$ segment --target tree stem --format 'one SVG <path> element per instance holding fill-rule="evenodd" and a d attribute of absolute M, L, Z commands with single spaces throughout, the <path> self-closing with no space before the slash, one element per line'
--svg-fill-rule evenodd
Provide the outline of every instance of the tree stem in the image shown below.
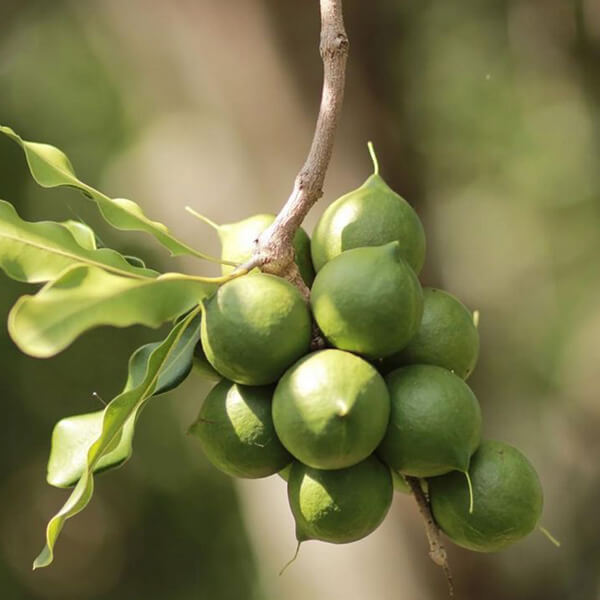
<path fill-rule="evenodd" d="M 346 66 L 349 48 L 349 41 L 345 30 L 342 11 L 342 0 L 320 0 L 321 23 L 320 54 L 323 62 L 324 74 L 321 102 L 315 130 L 309 152 L 304 164 L 296 177 L 291 194 L 271 225 L 258 237 L 252 258 L 237 269 L 249 272 L 256 266 L 263 271 L 284 277 L 296 285 L 308 301 L 311 292 L 305 284 L 294 261 L 293 237 L 310 210 L 323 194 L 323 184 L 332 153 L 336 129 L 339 121 L 344 97 Z M 454 587 L 445 549 L 439 538 L 439 530 L 433 518 L 428 500 L 417 478 L 406 477 L 417 503 L 424 522 L 432 560 L 443 569 L 446 576 L 450 597 L 454 597 Z M 313 331 L 312 349 L 317 349 L 324 346 L 324 340 L 315 324 Z M 377 162 L 371 145 L 370 149 L 374 162 L 374 170 L 378 172 Z"/>
<path fill-rule="evenodd" d="M 284 277 L 296 285 L 308 300 L 309 291 L 300 276 L 294 260 L 293 240 L 295 233 L 312 207 L 322 195 L 325 176 L 331 157 L 336 129 L 339 121 L 344 95 L 346 66 L 349 44 L 343 21 L 342 8 L 342 0 L 320 0 L 321 25 L 320 51 L 324 69 L 324 77 L 321 102 L 315 130 L 311 146 L 305 162 L 295 180 L 292 192 L 273 223 L 258 238 L 253 256 L 242 268 L 250 270 L 257 266 L 263 271 Z"/>
<path fill-rule="evenodd" d="M 429 501 L 421 486 L 420 480 L 416 477 L 404 476 L 409 485 L 423 519 L 427 538 L 429 543 L 429 555 L 433 562 L 442 568 L 447 580 L 449 596 L 454 598 L 454 589 L 453 580 L 448 561 L 446 551 L 440 539 L 440 532 L 432 514 Z"/>

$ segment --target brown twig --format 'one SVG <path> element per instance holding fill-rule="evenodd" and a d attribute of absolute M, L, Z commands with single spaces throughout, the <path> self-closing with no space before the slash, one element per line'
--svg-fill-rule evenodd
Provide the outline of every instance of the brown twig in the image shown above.
<path fill-rule="evenodd" d="M 321 26 L 320 52 L 324 68 L 324 78 L 321 102 L 314 135 L 307 158 L 295 181 L 292 193 L 271 226 L 261 234 L 257 241 L 253 257 L 242 267 L 250 270 L 257 266 L 263 271 L 284 277 L 296 285 L 307 299 L 310 292 L 301 278 L 294 260 L 294 252 L 292 243 L 295 233 L 312 207 L 323 194 L 322 188 L 332 152 L 334 138 L 343 102 L 346 66 L 349 44 L 344 25 L 342 11 L 342 0 L 320 0 Z"/>
<path fill-rule="evenodd" d="M 433 517 L 428 499 L 421 486 L 420 480 L 416 477 L 404 476 L 410 487 L 424 522 L 426 534 L 429 544 L 429 555 L 434 563 L 443 568 L 448 585 L 449 597 L 454 597 L 454 586 L 445 548 L 440 539 L 440 531 Z"/>
<path fill-rule="evenodd" d="M 340 116 L 344 94 L 346 66 L 349 44 L 343 21 L 342 0 L 320 0 L 321 22 L 320 52 L 324 69 L 324 77 L 320 107 L 313 139 L 306 161 L 296 177 L 291 194 L 274 221 L 257 239 L 253 257 L 239 268 L 248 272 L 257 267 L 263 271 L 284 277 L 296 285 L 308 301 L 311 292 L 305 284 L 294 261 L 293 238 L 309 211 L 322 195 L 325 176 L 331 157 L 335 134 Z M 428 501 L 417 478 L 406 477 L 417 503 L 424 522 L 432 560 L 443 569 L 446 576 L 450 597 L 454 597 L 454 587 L 445 549 L 439 538 L 439 530 L 433 518 Z M 311 346 L 313 350 L 324 347 L 325 341 L 315 323 Z"/>

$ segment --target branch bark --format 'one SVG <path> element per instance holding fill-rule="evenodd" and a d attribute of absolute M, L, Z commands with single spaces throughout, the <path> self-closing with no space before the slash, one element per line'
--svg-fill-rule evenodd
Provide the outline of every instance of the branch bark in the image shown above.
<path fill-rule="evenodd" d="M 252 258 L 238 269 L 248 272 L 258 266 L 262 271 L 285 277 L 300 289 L 307 301 L 311 293 L 305 284 L 294 261 L 293 238 L 309 211 L 322 195 L 325 176 L 331 157 L 335 135 L 343 103 L 346 67 L 349 44 L 343 21 L 342 0 L 320 0 L 321 22 L 320 52 L 324 69 L 324 77 L 320 107 L 313 139 L 306 161 L 296 177 L 292 192 L 271 226 L 258 237 Z M 423 518 L 430 549 L 429 553 L 432 560 L 443 569 L 446 576 L 450 596 L 454 597 L 454 587 L 445 549 L 439 538 L 440 533 L 431 511 L 428 500 L 417 478 L 406 477 Z M 324 341 L 315 324 L 313 331 L 313 350 L 324 346 Z"/>
<path fill-rule="evenodd" d="M 271 226 L 258 238 L 253 256 L 242 268 L 249 270 L 257 266 L 263 271 L 284 277 L 296 285 L 308 300 L 309 292 L 300 275 L 294 260 L 293 240 L 295 233 L 312 207 L 323 194 L 323 184 L 332 153 L 335 134 L 340 116 L 344 95 L 346 66 L 349 44 L 343 21 L 342 0 L 320 0 L 321 27 L 320 51 L 324 69 L 324 77 L 321 101 L 317 122 L 311 146 L 305 162 L 295 180 L 292 192 Z"/>
<path fill-rule="evenodd" d="M 414 477 L 404 476 L 410 487 L 424 522 L 425 530 L 429 545 L 429 555 L 432 561 L 443 569 L 448 585 L 449 597 L 454 597 L 454 589 L 453 580 L 449 565 L 445 548 L 440 540 L 440 531 L 433 517 L 428 499 L 421 486 L 420 480 Z"/>

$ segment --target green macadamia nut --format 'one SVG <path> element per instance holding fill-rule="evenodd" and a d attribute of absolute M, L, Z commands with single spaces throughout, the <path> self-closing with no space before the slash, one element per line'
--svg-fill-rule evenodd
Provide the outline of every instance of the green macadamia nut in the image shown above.
<path fill-rule="evenodd" d="M 433 288 L 423 288 L 424 305 L 423 316 L 417 333 L 401 351 L 384 360 L 384 369 L 389 370 L 408 364 L 434 364 L 445 368 L 466 380 L 473 370 L 477 361 L 479 350 L 479 333 L 473 321 L 473 315 L 456 297 L 445 291 Z"/>
<path fill-rule="evenodd" d="M 218 381 L 221 379 L 221 375 L 217 372 L 207 359 L 202 346 L 201 342 L 198 342 L 194 348 L 193 361 L 193 367 L 196 373 L 203 379 L 209 381 Z"/>
<path fill-rule="evenodd" d="M 278 472 L 291 462 L 292 458 L 282 445 L 276 435 L 271 416 L 273 386 L 244 386 L 223 379 L 213 388 L 204 401 L 196 420 L 189 430 L 192 435 L 199 440 L 204 452 L 212 464 L 222 471 L 233 476 L 245 478 L 259 478 L 268 476 Z"/>
<path fill-rule="evenodd" d="M 294 462 L 289 475 L 288 488 L 288 497 L 296 525 L 296 536 L 299 542 L 311 539 L 339 544 L 352 542 L 363 538 L 375 530 L 385 518 L 391 504 L 393 493 L 391 473 L 387 467 L 373 455 L 359 463 L 347 468 L 335 470 L 320 470 L 309 467 L 299 462 Z"/>
<path fill-rule="evenodd" d="M 464 381 L 446 369 L 431 365 L 412 365 L 395 370 L 386 377 L 391 401 L 391 414 L 387 432 L 377 450 L 378 455 L 392 468 L 404 474 L 419 477 L 429 477 L 446 473 L 452 470 L 467 471 L 470 458 L 480 443 L 481 415 L 479 404 L 474 394 Z"/>
<path fill-rule="evenodd" d="M 240 221 L 217 226 L 217 230 L 222 246 L 221 256 L 223 260 L 239 263 L 243 263 L 250 259 L 257 239 L 275 220 L 275 215 L 269 214 L 257 214 Z M 295 261 L 302 277 L 307 286 L 311 286 L 315 275 L 310 252 L 310 239 L 304 229 L 299 228 L 294 236 L 293 243 L 295 254 Z M 229 273 L 233 270 L 232 266 L 223 264 L 221 268 L 224 275 Z"/>
<path fill-rule="evenodd" d="M 393 242 L 382 246 L 352 249 L 341 254 L 326 264 L 317 274 L 311 293 L 311 303 L 315 320 L 326 338 L 337 348 L 357 353 L 372 359 L 388 356 L 401 350 L 417 332 L 423 313 L 423 297 L 420 284 L 414 272 L 401 256 L 399 242 Z"/>
<path fill-rule="evenodd" d="M 503 549 L 531 533 L 537 526 L 543 508 L 543 493 L 537 473 L 526 457 L 514 447 L 502 442 L 488 440 L 483 442 L 472 458 L 469 470 L 473 491 L 473 511 L 469 513 L 469 494 L 462 474 L 454 472 L 428 480 L 432 511 L 437 523 L 451 541 L 462 547 L 479 552 L 493 552 Z"/>
<path fill-rule="evenodd" d="M 389 394 L 383 378 L 374 367 L 356 355 L 335 349 L 328 349 L 309 354 L 287 370 L 277 385 L 273 400 L 273 420 L 277 434 L 284 445 L 295 458 L 309 466 L 320 469 L 338 469 L 350 466 L 363 460 L 373 452 L 386 432 L 390 409 Z"/>
<path fill-rule="evenodd" d="M 379 174 L 375 160 L 375 171 L 359 188 L 348 193 L 338 199 L 327 208 L 319 220 L 312 236 L 311 248 L 313 263 L 317 272 L 329 261 L 343 252 L 354 248 L 383 245 L 397 240 L 401 255 L 416 273 L 420 272 L 425 258 L 425 234 L 420 220 L 413 208 L 399 195 L 390 188 Z"/>
<path fill-rule="evenodd" d="M 409 485 L 404 476 L 398 472 L 392 469 L 390 469 L 391 474 L 393 483 L 394 491 L 401 492 L 401 493 L 410 494 L 411 490 Z"/>
<path fill-rule="evenodd" d="M 244 385 L 263 385 L 274 383 L 286 369 L 309 350 L 311 335 L 311 319 L 307 305 L 297 288 L 282 278 L 262 273 L 240 276 L 222 285 L 215 294 L 203 303 L 203 313 L 201 333 L 202 347 L 210 364 L 224 377 Z"/>

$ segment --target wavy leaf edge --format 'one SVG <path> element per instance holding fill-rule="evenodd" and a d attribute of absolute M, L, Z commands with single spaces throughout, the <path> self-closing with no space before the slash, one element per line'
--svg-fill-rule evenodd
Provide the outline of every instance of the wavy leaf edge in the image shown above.
<path fill-rule="evenodd" d="M 219 264 L 227 264 L 237 267 L 237 263 L 231 263 L 198 251 L 172 235 L 168 227 L 162 223 L 149 219 L 138 204 L 131 200 L 122 198 L 112 198 L 83 182 L 79 179 L 69 158 L 63 151 L 49 144 L 25 140 L 10 127 L 0 124 L 0 132 L 7 136 L 22 148 L 32 177 L 42 187 L 49 188 L 66 186 L 75 188 L 96 203 L 101 214 L 108 224 L 119 230 L 144 232 L 151 235 L 174 256 L 188 255 Z M 40 167 L 49 168 L 49 173 L 42 174 Z"/>
<path fill-rule="evenodd" d="M 54 558 L 54 546 L 66 521 L 82 511 L 90 501 L 94 490 L 94 467 L 103 455 L 118 442 L 124 425 L 132 415 L 137 415 L 142 407 L 155 391 L 163 369 L 168 362 L 171 354 L 195 319 L 200 313 L 201 307 L 197 307 L 183 320 L 174 327 L 166 338 L 149 354 L 143 379 L 137 386 L 130 388 L 130 381 L 126 384 L 125 389 L 108 404 L 104 411 L 102 431 L 87 453 L 87 463 L 86 468 L 64 505 L 50 520 L 46 529 L 46 544 L 33 563 L 34 570 L 50 565 Z M 130 369 L 132 359 L 140 349 L 137 349 L 130 359 Z"/>

